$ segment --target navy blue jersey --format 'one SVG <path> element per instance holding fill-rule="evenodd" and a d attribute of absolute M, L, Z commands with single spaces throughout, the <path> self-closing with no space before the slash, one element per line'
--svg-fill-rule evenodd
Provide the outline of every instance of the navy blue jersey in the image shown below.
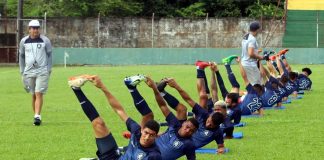
<path fill-rule="evenodd" d="M 226 128 L 234 127 L 233 123 L 231 123 L 231 121 L 229 117 L 227 117 L 223 120 L 225 121 L 221 124 L 220 123 L 220 128 L 223 130 Z"/>
<path fill-rule="evenodd" d="M 235 106 L 234 108 L 228 108 L 227 111 L 227 118 L 228 116 L 231 122 L 232 120 L 234 124 L 239 124 L 241 119 L 241 110 L 239 106 Z"/>
<path fill-rule="evenodd" d="M 286 91 L 285 97 L 287 97 L 291 94 L 296 91 L 298 91 L 298 86 L 296 82 L 291 82 L 293 81 L 289 80 L 288 81 L 284 87 L 285 87 Z"/>
<path fill-rule="evenodd" d="M 206 145 L 215 140 L 217 144 L 223 144 L 224 142 L 223 138 L 223 134 L 222 130 L 218 127 L 214 129 L 207 129 L 205 126 L 206 121 L 209 116 L 208 111 L 204 109 L 200 106 L 197 104 L 196 103 L 192 110 L 195 115 L 195 117 L 199 123 L 199 127 L 197 131 L 193 134 L 192 138 L 194 142 L 194 144 L 196 148 L 200 148 Z"/>
<path fill-rule="evenodd" d="M 178 133 L 178 131 L 181 126 L 179 120 L 175 117 L 173 113 L 170 113 L 166 118 L 169 127 L 166 132 L 162 134 L 158 139 L 157 137 L 156 143 L 157 145 L 160 149 L 163 160 L 174 160 L 184 155 L 186 155 L 188 160 L 195 160 L 195 150 L 192 139 L 190 138 L 182 138 Z"/>
<path fill-rule="evenodd" d="M 260 109 L 262 106 L 261 98 L 258 96 L 256 92 L 253 88 L 251 84 L 248 84 L 246 88 L 247 92 L 247 94 L 243 100 L 240 104 L 241 112 L 242 110 L 242 115 L 250 115 Z"/>
<path fill-rule="evenodd" d="M 311 89 L 312 83 L 312 82 L 308 77 L 303 74 L 299 74 L 297 81 L 298 81 L 298 86 L 300 90 L 307 90 Z"/>
<path fill-rule="evenodd" d="M 280 98 L 278 94 L 280 92 L 272 87 L 272 83 L 276 83 L 275 81 L 276 79 L 272 77 L 271 78 L 270 76 L 269 81 L 266 82 L 265 87 L 265 91 L 261 97 L 262 106 L 265 107 L 271 107 L 276 103 L 280 101 Z"/>
<path fill-rule="evenodd" d="M 145 148 L 140 145 L 141 129 L 140 125 L 139 125 L 134 121 L 130 118 L 128 118 L 126 122 L 127 128 L 132 134 L 130 135 L 132 135 L 130 139 L 129 144 L 127 147 L 127 149 L 124 155 L 119 158 L 121 160 L 162 160 L 161 151 L 160 153 L 159 147 L 155 144 L 148 148 Z"/>

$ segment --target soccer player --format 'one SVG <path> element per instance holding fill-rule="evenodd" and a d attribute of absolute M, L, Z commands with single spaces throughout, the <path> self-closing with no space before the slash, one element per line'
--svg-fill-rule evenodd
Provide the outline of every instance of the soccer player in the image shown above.
<path fill-rule="evenodd" d="M 85 114 L 88 118 L 92 124 L 96 138 L 96 142 L 98 150 L 96 154 L 100 160 L 160 160 L 162 159 L 160 151 L 156 144 L 156 140 L 159 130 L 160 126 L 156 121 L 152 120 L 146 122 L 142 128 L 133 120 L 126 114 L 122 106 L 119 102 L 110 92 L 102 82 L 98 76 L 81 75 L 83 76 L 74 77 L 70 78 L 68 82 L 73 91 L 78 99 Z M 128 129 L 132 134 L 129 144 L 126 151 L 124 155 L 120 155 L 118 152 L 118 147 L 114 138 L 112 134 L 95 108 L 91 102 L 87 98 L 81 89 L 81 87 L 87 81 L 91 82 L 104 93 L 104 94 L 112 108 L 126 124 Z"/>
<path fill-rule="evenodd" d="M 302 71 L 302 73 L 298 75 L 297 81 L 298 81 L 299 90 L 310 90 L 312 85 L 312 82 L 310 78 L 309 77 L 312 73 L 312 72 L 310 68 L 303 68 Z"/>
<path fill-rule="evenodd" d="M 279 85 L 280 85 L 279 81 L 277 79 L 270 75 L 270 74 L 267 69 L 264 68 L 262 64 L 260 64 L 260 71 L 263 78 L 266 82 L 265 83 L 265 90 L 261 97 L 262 106 L 265 107 L 271 107 L 275 104 L 277 104 L 277 108 L 279 104 L 278 102 L 281 102 L 282 97 L 280 97 Z"/>
<path fill-rule="evenodd" d="M 220 113 L 225 117 L 224 122 L 220 125 L 220 129 L 222 130 L 225 135 L 225 138 L 228 139 L 232 139 L 233 137 L 234 126 L 232 122 L 231 123 L 231 119 L 230 115 L 227 114 L 227 104 L 222 100 L 217 101 L 214 105 L 214 111 Z"/>
<path fill-rule="evenodd" d="M 124 82 L 130 92 L 137 110 L 141 113 L 143 117 L 147 117 L 148 114 L 153 114 L 149 107 L 144 98 L 141 96 L 136 87 L 141 81 L 145 81 L 148 86 L 153 90 L 156 100 L 160 109 L 165 117 L 168 124 L 168 128 L 166 132 L 159 136 L 156 141 L 157 145 L 160 149 L 163 160 L 174 160 L 186 154 L 187 160 L 195 160 L 196 158 L 195 153 L 195 149 L 193 141 L 191 139 L 192 135 L 198 130 L 199 125 L 196 119 L 192 118 L 188 119 L 181 123 L 168 108 L 167 105 L 161 96 L 158 90 L 154 81 L 150 77 L 146 77 L 142 75 L 136 75 L 138 76 L 133 76 L 125 78 Z M 153 116 L 150 117 L 153 118 Z"/>
<path fill-rule="evenodd" d="M 246 86 L 247 93 L 245 96 L 241 97 L 241 101 L 240 106 L 242 113 L 242 115 L 249 115 L 254 114 L 263 115 L 264 109 L 263 111 L 261 99 L 260 97 L 263 93 L 263 87 L 259 84 L 252 85 L 249 80 L 248 81 L 247 75 L 241 63 L 239 63 L 240 69 L 241 74 L 243 79 Z M 240 61 L 239 58 L 238 61 Z"/>
<path fill-rule="evenodd" d="M 221 129 L 220 128 L 220 124 L 223 123 L 225 117 L 220 113 L 215 113 L 209 114 L 208 111 L 195 102 L 177 83 L 174 79 L 170 78 L 169 77 L 166 81 L 169 86 L 177 90 L 182 98 L 187 102 L 191 108 L 192 106 L 192 111 L 194 114 L 199 123 L 199 128 L 197 132 L 193 134 L 192 139 L 196 149 L 204 146 L 215 140 L 217 144 L 218 148 L 218 153 L 224 153 L 224 149 L 223 133 Z"/>
<path fill-rule="evenodd" d="M 48 88 L 48 84 L 51 72 L 52 66 L 52 48 L 50 40 L 45 36 L 40 34 L 40 24 L 38 20 L 31 20 L 28 25 L 29 29 L 29 35 L 25 37 L 20 41 L 19 48 L 19 59 L 20 73 L 22 77 L 25 90 L 32 94 L 32 106 L 34 113 L 34 120 L 33 125 L 37 126 L 41 125 L 41 112 L 43 104 L 43 96 L 46 92 Z"/>
<path fill-rule="evenodd" d="M 216 83 L 215 68 L 216 65 L 215 62 L 196 61 L 195 66 L 196 64 L 197 78 L 197 88 L 199 96 L 199 105 L 207 110 L 208 110 L 209 113 L 212 113 L 213 111 L 214 104 L 217 100 L 218 102 L 218 92 Z M 211 92 L 213 93 L 210 93 L 210 89 L 209 89 L 207 80 L 204 68 L 208 67 L 209 65 L 212 73 L 211 76 Z"/>

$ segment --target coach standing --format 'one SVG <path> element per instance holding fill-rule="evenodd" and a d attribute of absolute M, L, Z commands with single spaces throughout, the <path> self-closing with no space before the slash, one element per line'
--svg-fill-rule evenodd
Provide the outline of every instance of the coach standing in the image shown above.
<path fill-rule="evenodd" d="M 261 78 L 260 71 L 258 68 L 258 64 L 257 66 L 258 61 L 263 59 L 264 58 L 257 53 L 259 53 L 258 48 L 259 46 L 256 40 L 256 36 L 257 36 L 260 30 L 260 24 L 257 22 L 252 22 L 250 25 L 249 29 L 249 33 L 244 36 L 242 42 L 242 49 L 241 62 L 244 69 L 247 75 L 247 77 L 249 81 L 252 85 L 257 84 L 261 84 Z"/>
<path fill-rule="evenodd" d="M 50 76 L 52 65 L 52 48 L 50 40 L 46 37 L 40 34 L 40 24 L 38 20 L 31 20 L 28 25 L 29 29 L 29 35 L 25 37 L 20 41 L 19 50 L 19 60 L 20 72 L 22 76 L 23 80 L 24 87 L 26 91 L 32 94 L 32 106 L 34 113 L 34 125 L 38 127 L 41 123 L 41 111 L 43 103 L 43 94 L 47 91 L 49 78 Z"/>

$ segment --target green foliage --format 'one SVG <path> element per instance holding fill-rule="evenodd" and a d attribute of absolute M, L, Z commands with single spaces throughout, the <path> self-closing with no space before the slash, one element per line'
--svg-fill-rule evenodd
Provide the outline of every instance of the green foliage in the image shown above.
<path fill-rule="evenodd" d="M 195 3 L 186 8 L 183 8 L 176 11 L 181 17 L 201 17 L 206 16 L 206 9 L 203 7 L 205 7 L 205 3 L 200 2 L 196 2 L 198 3 Z"/>
<path fill-rule="evenodd" d="M 205 2 L 205 7 L 210 16 L 212 17 L 216 16 L 217 17 L 237 17 L 241 16 L 241 12 L 238 6 L 239 6 L 239 4 L 235 2 L 238 2 L 234 0 L 201 0 L 204 4 Z"/>
<path fill-rule="evenodd" d="M 174 17 L 178 16 L 187 18 L 194 17 L 204 17 L 208 13 L 210 17 L 239 17 L 243 16 L 256 17 L 272 17 L 276 9 L 276 2 L 262 1 L 258 0 L 257 2 L 249 1 L 225 0 L 24 0 L 24 17 L 42 17 L 46 11 L 49 17 L 96 17 L 99 13 L 103 16 L 117 16 L 121 17 L 126 16 L 152 16 L 153 12 L 157 17 Z M 17 13 L 18 0 L 7 0 L 6 2 L 0 3 L 0 13 L 3 8 L 6 3 L 8 16 L 15 17 Z M 281 4 L 276 17 L 281 17 L 283 14 L 283 5 Z"/>
<path fill-rule="evenodd" d="M 258 0 L 258 1 L 246 8 L 246 12 L 249 16 L 250 17 L 261 18 L 259 17 L 268 18 L 272 18 L 274 15 L 277 18 L 281 18 L 283 16 L 284 12 L 283 8 L 277 8 L 277 6 L 271 3 L 265 4 L 260 3 L 260 0 Z M 276 11 L 276 16 L 275 14 Z"/>

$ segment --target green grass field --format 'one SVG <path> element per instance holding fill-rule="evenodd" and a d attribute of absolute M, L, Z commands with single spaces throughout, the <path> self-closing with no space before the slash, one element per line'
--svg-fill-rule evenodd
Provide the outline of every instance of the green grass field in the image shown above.
<path fill-rule="evenodd" d="M 84 157 L 95 157 L 96 146 L 92 129 L 89 121 L 84 114 L 76 98 L 66 83 L 69 76 L 88 73 L 100 75 L 103 81 L 126 109 L 127 113 L 139 123 L 140 117 L 133 104 L 131 97 L 123 83 L 123 77 L 143 72 L 157 81 L 164 77 L 174 77 L 178 82 L 194 99 L 198 100 L 198 95 L 196 89 L 196 74 L 195 67 L 182 65 L 172 66 L 167 66 L 149 66 L 87 67 L 71 67 L 66 69 L 61 67 L 55 67 L 51 76 L 49 89 L 44 101 L 42 116 L 43 124 L 39 127 L 32 126 L 33 116 L 31 105 L 31 96 L 24 91 L 18 67 L 0 67 L 0 101 L 1 105 L 0 118 L 0 159 L 52 160 L 74 160 Z M 223 159 L 324 159 L 324 96 L 323 65 L 310 65 L 313 72 L 311 76 L 313 83 L 313 90 L 305 94 L 303 99 L 295 100 L 292 104 L 286 105 L 287 110 L 266 110 L 266 115 L 261 118 L 243 118 L 242 122 L 247 122 L 247 126 L 234 130 L 244 132 L 244 138 L 240 140 L 226 140 L 225 145 L 231 151 L 224 155 L 215 155 L 197 154 L 197 160 Z M 121 134 L 126 128 L 125 124 L 121 121 L 111 109 L 102 93 L 89 83 L 84 86 L 83 90 L 96 107 L 117 140 L 119 145 L 127 145 L 128 141 L 122 138 Z M 154 100 L 153 92 L 143 83 L 138 88 L 154 112 L 157 120 L 164 121 L 163 116 Z M 242 81 L 236 64 L 233 68 L 240 83 Z M 229 87 L 225 74 L 224 66 L 220 66 L 224 80 Z M 166 89 L 180 99 L 179 95 L 170 88 Z M 212 142 L 207 148 L 216 148 L 216 143 Z M 303 65 L 294 65 L 293 69 L 301 69 Z M 207 76 L 210 77 L 210 71 L 206 70 Z"/>

